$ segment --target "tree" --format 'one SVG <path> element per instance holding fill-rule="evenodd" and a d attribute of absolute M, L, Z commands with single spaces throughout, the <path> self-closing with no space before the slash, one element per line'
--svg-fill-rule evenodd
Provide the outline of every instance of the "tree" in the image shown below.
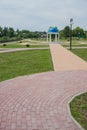
<path fill-rule="evenodd" d="M 64 33 L 62 29 L 60 32 L 60 38 L 64 37 Z"/>
<path fill-rule="evenodd" d="M 1 26 L 0 28 L 0 37 L 4 36 L 3 35 L 3 30 Z"/>
<path fill-rule="evenodd" d="M 85 36 L 84 30 L 82 28 L 78 27 L 75 27 L 77 28 L 73 29 L 73 36 L 76 37 L 81 37 Z"/>
<path fill-rule="evenodd" d="M 71 27 L 67 26 L 61 31 L 61 35 L 65 37 L 66 38 L 68 38 L 70 35 L 70 28 Z"/>
<path fill-rule="evenodd" d="M 8 29 L 8 37 L 14 37 L 15 33 L 14 29 L 11 27 Z"/>
<path fill-rule="evenodd" d="M 4 37 L 8 36 L 8 27 L 4 27 L 3 32 L 3 36 L 6 36 Z"/>

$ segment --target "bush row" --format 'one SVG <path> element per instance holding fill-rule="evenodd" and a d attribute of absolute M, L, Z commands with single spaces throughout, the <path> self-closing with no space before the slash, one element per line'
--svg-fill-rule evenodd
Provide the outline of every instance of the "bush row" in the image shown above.
<path fill-rule="evenodd" d="M 11 38 L 7 37 L 3 37 L 1 38 L 0 39 L 0 43 L 3 43 L 8 42 L 21 40 L 21 38 L 19 37 L 15 37 Z"/>

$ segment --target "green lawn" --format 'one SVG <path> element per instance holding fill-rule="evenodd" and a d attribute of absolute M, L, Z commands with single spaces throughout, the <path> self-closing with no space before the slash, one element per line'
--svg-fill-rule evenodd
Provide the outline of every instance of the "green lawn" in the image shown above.
<path fill-rule="evenodd" d="M 19 76 L 24 75 L 28 75 L 30 74 L 42 72 L 49 71 L 53 70 L 52 60 L 51 58 L 50 51 L 49 49 L 47 50 L 38 50 L 22 51 L 18 52 L 4 53 L 0 53 L 0 81 L 2 81 L 13 78 Z M 72 114 L 79 123 L 87 130 L 87 93 L 83 95 L 77 96 L 70 104 L 70 106 Z M 87 49 L 72 49 L 72 52 L 87 61 Z M 13 44 L 13 47 L 12 46 L 12 44 L 9 44 L 9 48 L 20 48 L 20 44 L 17 45 L 19 46 Z M 36 45 L 32 47 L 37 47 L 37 45 Z M 41 46 L 42 48 L 42 45 Z"/>
<path fill-rule="evenodd" d="M 87 47 L 87 41 L 85 40 L 77 40 L 73 39 L 72 42 L 72 48 L 75 47 Z M 70 48 L 70 40 L 68 43 L 64 42 L 61 41 L 61 44 L 62 46 Z M 84 44 L 81 44 L 82 41 Z M 86 44 L 85 45 L 85 43 L 86 43 Z"/>
<path fill-rule="evenodd" d="M 78 121 L 85 130 L 87 130 L 87 93 L 86 93 L 84 94 L 83 94 L 79 96 L 78 96 L 75 98 L 73 100 L 70 104 L 70 108 L 72 116 Z M 87 44 L 80 44 L 79 41 L 77 41 L 73 40 L 72 44 L 72 48 L 71 52 L 75 54 L 86 61 L 87 61 L 87 48 L 83 49 L 73 49 L 73 47 L 87 47 Z M 62 43 L 61 45 L 65 47 L 66 47 L 70 48 L 70 44 L 68 43 Z"/>
<path fill-rule="evenodd" d="M 87 44 L 72 44 L 72 48 L 75 47 L 87 47 Z M 62 44 L 62 46 L 70 48 L 69 47 L 71 46 L 68 44 Z"/>
<path fill-rule="evenodd" d="M 81 125 L 85 130 L 87 130 L 87 93 L 86 93 L 84 94 L 83 94 L 79 96 L 78 96 L 75 98 L 73 100 L 70 104 L 71 112 L 73 116 Z M 72 49 L 72 52 L 80 57 L 86 61 L 87 61 L 87 49 Z"/>
<path fill-rule="evenodd" d="M 77 41 L 73 41 L 72 45 L 72 51 L 71 49 L 72 52 L 80 57 L 86 61 L 87 61 L 87 48 L 84 48 L 84 47 L 87 47 L 87 44 L 81 44 Z M 62 46 L 67 47 L 68 47 L 69 50 L 70 48 L 70 44 L 68 43 L 66 44 L 61 44 Z M 73 48 L 74 47 L 83 47 L 83 48 L 77 48 L 79 49 L 75 48 L 77 49 Z"/>
<path fill-rule="evenodd" d="M 79 96 L 78 96 L 75 98 L 73 100 L 70 104 L 71 112 L 73 116 L 81 125 L 85 130 L 87 130 L 87 93 L 86 93 L 84 94 L 83 94 Z"/>
<path fill-rule="evenodd" d="M 34 48 L 45 47 L 49 47 L 49 45 L 31 45 L 28 47 L 25 46 L 27 45 L 22 45 L 18 43 L 12 43 L 10 44 L 6 44 L 6 46 L 3 46 L 3 44 L 0 45 L 0 48 Z M 27 43 L 26 42 L 26 44 L 27 44 Z"/>
<path fill-rule="evenodd" d="M 30 74 L 42 72 L 49 71 L 53 70 L 52 62 L 50 52 L 50 50 L 31 50 L 29 51 L 14 52 L 10 53 L 1 53 L 0 56 L 0 81 L 6 80 L 12 78 L 22 75 L 28 75 Z"/>
<path fill-rule="evenodd" d="M 77 55 L 86 61 L 87 61 L 87 49 L 72 49 L 71 51 L 75 54 Z"/>
<path fill-rule="evenodd" d="M 73 117 L 78 121 L 85 130 L 87 130 L 87 93 L 83 94 L 79 96 L 78 96 L 75 98 L 73 100 L 70 104 L 71 114 L 72 112 Z M 75 54 L 80 57 L 86 61 L 87 61 L 87 49 L 72 49 L 71 51 Z M 85 45 L 73 45 L 76 46 L 87 46 L 87 44 L 83 44 Z M 68 45 L 64 46 L 67 47 L 67 46 Z"/>

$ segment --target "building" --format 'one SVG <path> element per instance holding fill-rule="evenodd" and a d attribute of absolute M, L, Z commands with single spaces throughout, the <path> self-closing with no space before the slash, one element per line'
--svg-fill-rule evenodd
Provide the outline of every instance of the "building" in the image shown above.
<path fill-rule="evenodd" d="M 59 31 L 57 27 L 50 27 L 48 31 L 47 32 L 47 42 L 51 42 L 49 43 L 53 42 L 58 43 L 59 41 Z"/>

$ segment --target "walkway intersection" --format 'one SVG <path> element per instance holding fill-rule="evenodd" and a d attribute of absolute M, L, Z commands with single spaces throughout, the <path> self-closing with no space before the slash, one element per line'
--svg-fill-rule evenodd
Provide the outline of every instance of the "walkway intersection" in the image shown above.
<path fill-rule="evenodd" d="M 69 108 L 68 104 L 72 97 L 80 93 L 86 92 L 87 90 L 87 69 L 81 70 L 73 70 L 73 71 L 69 69 L 65 71 L 63 70 L 58 71 L 54 72 L 49 72 L 31 75 L 29 76 L 23 76 L 8 80 L 0 83 L 0 130 L 82 130 L 81 126 L 74 122 L 70 114 Z M 52 53 L 52 48 L 51 50 L 51 55 Z"/>

